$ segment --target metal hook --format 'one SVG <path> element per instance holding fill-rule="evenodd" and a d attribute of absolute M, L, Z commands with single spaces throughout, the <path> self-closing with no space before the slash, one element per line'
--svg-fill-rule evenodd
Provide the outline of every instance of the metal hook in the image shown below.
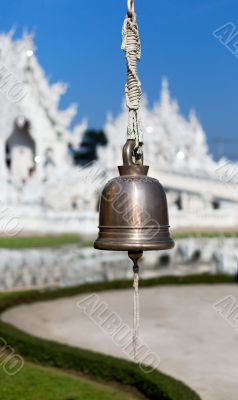
<path fill-rule="evenodd" d="M 136 147 L 136 141 L 133 139 L 128 139 L 126 143 L 123 148 L 123 164 L 124 166 L 143 165 L 143 155 L 139 156 L 141 157 L 136 158 L 135 149 L 136 151 L 135 145 Z M 134 163 L 133 157 L 134 155 L 135 161 Z"/>
<path fill-rule="evenodd" d="M 131 19 L 134 15 L 135 11 L 134 3 L 134 0 L 128 0 L 128 15 Z"/>

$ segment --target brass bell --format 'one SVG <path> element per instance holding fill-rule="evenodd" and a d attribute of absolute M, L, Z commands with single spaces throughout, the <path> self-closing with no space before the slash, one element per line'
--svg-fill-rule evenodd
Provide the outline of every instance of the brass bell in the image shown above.
<path fill-rule="evenodd" d="M 101 195 L 100 206 L 99 229 L 99 235 L 94 244 L 94 248 L 102 250 L 110 250 L 127 251 L 131 254 L 140 254 L 144 251 L 149 250 L 160 250 L 169 249 L 174 247 L 174 242 L 170 236 L 166 195 L 164 189 L 158 180 L 147 176 L 149 167 L 144 165 L 142 158 L 138 164 L 133 155 L 135 148 L 135 140 L 128 139 L 123 149 L 123 166 L 118 166 L 120 176 L 109 181 L 104 188 Z"/>

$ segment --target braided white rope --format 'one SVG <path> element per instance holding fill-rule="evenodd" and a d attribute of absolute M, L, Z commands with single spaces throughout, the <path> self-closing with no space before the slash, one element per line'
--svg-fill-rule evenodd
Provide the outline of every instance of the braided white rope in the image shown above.
<path fill-rule="evenodd" d="M 134 298 L 133 317 L 133 349 L 134 361 L 137 362 L 138 341 L 139 331 L 139 311 L 140 313 L 139 306 L 139 275 L 138 273 L 134 273 L 134 280 L 133 284 L 134 290 Z"/>
<path fill-rule="evenodd" d="M 133 16 L 135 12 L 134 1 L 135 0 L 128 0 L 128 14 L 129 16 Z"/>
<path fill-rule="evenodd" d="M 125 89 L 126 95 L 126 103 L 129 110 L 129 117 L 127 133 L 127 139 L 136 139 L 136 151 L 137 155 L 142 154 L 143 136 L 139 115 L 140 102 L 141 98 L 141 84 L 137 72 L 137 63 L 141 56 L 141 46 L 138 27 L 134 10 L 134 2 L 131 7 L 132 13 L 132 18 L 128 14 L 126 17 L 123 25 L 122 36 L 122 50 L 124 50 L 126 54 L 127 66 L 128 74 L 128 78 Z"/>
<path fill-rule="evenodd" d="M 141 95 L 141 84 L 137 72 L 137 63 L 141 56 L 141 46 L 138 27 L 134 7 L 134 0 L 128 0 L 128 13 L 123 24 L 122 35 L 122 50 L 124 50 L 126 54 L 128 78 L 125 89 L 127 107 L 129 111 L 129 118 L 127 132 L 127 139 L 134 139 L 136 142 L 135 152 L 136 158 L 141 158 L 143 153 L 143 134 L 140 121 L 139 114 Z M 140 315 L 139 304 L 139 268 L 137 263 L 137 259 L 132 257 L 134 264 L 134 279 L 133 283 L 134 291 L 133 318 L 133 349 L 134 361 L 137 362 L 139 327 L 139 319 Z"/>

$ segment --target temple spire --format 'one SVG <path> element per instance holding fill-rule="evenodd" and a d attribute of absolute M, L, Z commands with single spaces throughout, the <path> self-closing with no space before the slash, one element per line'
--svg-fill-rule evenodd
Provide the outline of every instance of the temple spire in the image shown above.
<path fill-rule="evenodd" d="M 162 78 L 162 83 L 161 98 L 161 102 L 163 105 L 171 103 L 170 102 L 170 97 L 169 86 L 168 79 L 165 77 Z"/>

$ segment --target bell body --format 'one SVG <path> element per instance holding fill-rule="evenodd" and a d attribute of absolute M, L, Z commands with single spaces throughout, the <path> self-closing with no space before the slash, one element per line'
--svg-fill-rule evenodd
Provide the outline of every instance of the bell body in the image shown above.
<path fill-rule="evenodd" d="M 134 251 L 159 250 L 174 248 L 174 241 L 170 238 L 167 203 L 165 192 L 158 180 L 147 176 L 148 168 L 147 166 L 135 164 L 131 161 L 132 140 L 129 140 L 124 148 L 123 158 L 124 162 L 123 166 L 119 167 L 120 176 L 109 181 L 104 188 L 101 196 L 99 216 L 99 235 L 94 244 L 94 248 L 103 250 Z"/>

